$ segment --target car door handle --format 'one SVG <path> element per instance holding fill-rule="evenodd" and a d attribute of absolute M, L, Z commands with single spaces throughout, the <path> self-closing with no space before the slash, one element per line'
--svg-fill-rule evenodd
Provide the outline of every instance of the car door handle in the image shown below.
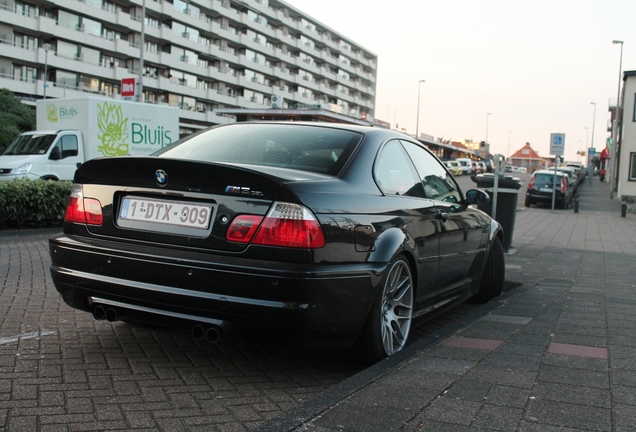
<path fill-rule="evenodd" d="M 436 219 L 445 222 L 448 220 L 449 216 L 449 214 L 445 212 L 439 211 L 436 214 Z"/>

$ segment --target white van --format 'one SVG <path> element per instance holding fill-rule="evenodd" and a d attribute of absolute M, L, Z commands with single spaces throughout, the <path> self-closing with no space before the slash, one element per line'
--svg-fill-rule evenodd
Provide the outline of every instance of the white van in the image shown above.
<path fill-rule="evenodd" d="M 0 181 L 21 178 L 57 180 L 72 180 L 77 167 L 87 160 L 99 157 L 131 155 L 145 156 L 166 146 L 179 139 L 179 117 L 178 108 L 158 105 L 95 97 L 88 97 L 61 99 L 43 99 L 36 102 L 37 131 L 21 133 L 0 157 Z"/>

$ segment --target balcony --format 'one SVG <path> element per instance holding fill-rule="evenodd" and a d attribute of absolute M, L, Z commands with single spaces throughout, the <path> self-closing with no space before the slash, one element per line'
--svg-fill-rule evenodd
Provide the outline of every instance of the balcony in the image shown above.
<path fill-rule="evenodd" d="M 233 85 L 238 85 L 239 79 L 238 77 L 229 73 L 229 70 L 223 70 L 222 68 L 218 68 L 210 67 L 208 70 L 208 76 L 213 79 L 220 82 Z"/>
<path fill-rule="evenodd" d="M 129 57 L 135 58 L 139 58 L 139 54 L 140 50 L 138 45 L 136 46 L 125 40 L 119 39 L 114 41 L 115 51 L 121 54 L 123 54 Z"/>
<path fill-rule="evenodd" d="M 230 31 L 229 27 L 226 23 L 222 25 L 214 21 L 210 23 L 211 32 L 218 35 L 222 38 L 233 42 L 240 43 L 240 36 L 234 32 Z"/>

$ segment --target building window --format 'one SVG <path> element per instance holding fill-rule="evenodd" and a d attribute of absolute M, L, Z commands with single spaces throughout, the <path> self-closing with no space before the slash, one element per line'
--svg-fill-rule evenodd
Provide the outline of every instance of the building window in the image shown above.
<path fill-rule="evenodd" d="M 636 152 L 631 152 L 629 162 L 630 160 L 629 173 L 629 181 L 636 181 Z"/>
<path fill-rule="evenodd" d="M 14 12 L 17 14 L 26 16 L 31 17 L 37 17 L 39 14 L 39 10 L 36 6 L 20 1 L 15 1 L 14 6 Z"/>

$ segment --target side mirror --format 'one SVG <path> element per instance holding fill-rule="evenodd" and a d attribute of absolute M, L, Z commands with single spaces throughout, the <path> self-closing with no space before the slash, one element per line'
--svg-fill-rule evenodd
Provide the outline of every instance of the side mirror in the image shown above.
<path fill-rule="evenodd" d="M 487 203 L 490 199 L 489 195 L 485 192 L 481 190 L 477 189 L 471 189 L 466 192 L 466 200 L 467 204 L 472 205 L 479 205 Z"/>
<path fill-rule="evenodd" d="M 51 160 L 60 160 L 62 157 L 61 151 L 59 147 L 60 146 L 55 146 L 52 150 L 50 155 L 49 158 Z"/>

